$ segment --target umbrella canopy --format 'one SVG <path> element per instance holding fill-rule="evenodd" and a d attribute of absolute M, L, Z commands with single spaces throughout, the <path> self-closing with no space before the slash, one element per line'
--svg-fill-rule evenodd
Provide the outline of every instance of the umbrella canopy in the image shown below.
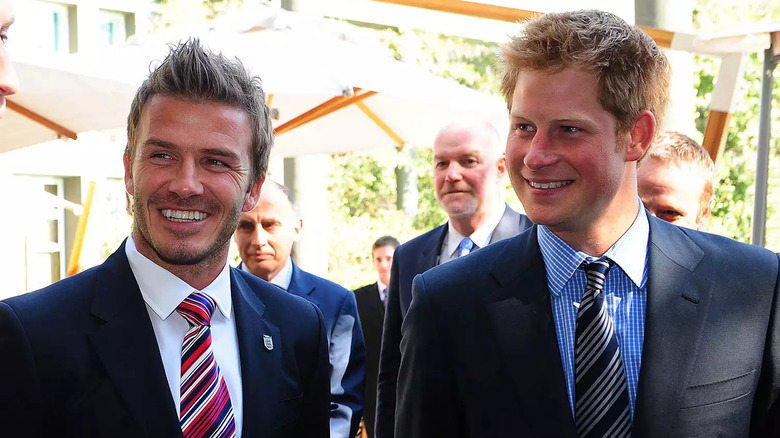
<path fill-rule="evenodd" d="M 460 117 L 476 117 L 492 121 L 504 133 L 506 122 L 506 107 L 500 99 L 468 88 L 392 58 L 387 49 L 377 43 L 365 43 L 364 30 L 344 23 L 312 18 L 266 6 L 252 15 L 252 20 L 243 24 L 220 24 L 207 31 L 173 32 L 137 38 L 125 47 L 88 55 L 75 55 L 46 59 L 21 59 L 18 65 L 23 90 L 12 99 L 8 117 L 0 122 L 0 152 L 73 133 L 123 127 L 133 94 L 155 63 L 164 58 L 170 44 L 192 35 L 214 50 L 239 58 L 252 73 L 261 77 L 270 105 L 278 116 L 273 125 L 277 134 L 274 155 L 287 157 L 313 153 L 336 152 L 406 145 L 430 146 L 437 131 L 447 122 Z M 19 106 L 55 125 L 44 126 L 13 110 Z"/>

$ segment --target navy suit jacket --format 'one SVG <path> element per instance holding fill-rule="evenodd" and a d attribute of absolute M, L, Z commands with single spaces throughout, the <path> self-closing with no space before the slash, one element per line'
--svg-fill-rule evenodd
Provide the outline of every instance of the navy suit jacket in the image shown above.
<path fill-rule="evenodd" d="M 330 281 L 303 271 L 293 262 L 293 270 L 288 292 L 304 298 L 318 307 L 323 314 L 329 346 L 329 353 L 331 368 L 330 378 L 331 390 L 331 438 L 350 438 L 355 437 L 363 411 L 366 368 L 366 351 L 355 298 L 352 292 Z"/>
<path fill-rule="evenodd" d="M 399 246 L 394 253 L 382 339 L 379 370 L 377 407 L 375 433 L 377 438 L 392 438 L 396 407 L 396 385 L 401 356 L 399 347 L 401 339 L 401 325 L 412 300 L 412 281 L 415 276 L 424 272 L 437 265 L 443 241 L 447 231 L 447 224 L 444 224 Z M 490 244 L 515 236 L 532 225 L 531 221 L 524 215 L 518 213 L 507 205 L 504 213 L 491 237 Z"/>
<path fill-rule="evenodd" d="M 537 437 L 576 437 L 554 325 L 545 268 L 537 238 L 536 226 L 527 232 L 474 253 L 465 260 L 457 260 L 431 270 L 414 280 L 414 300 L 405 322 L 399 383 L 399 409 L 395 432 L 403 438 L 532 436 Z M 777 400 L 780 389 L 780 258 L 767 250 L 705 233 L 683 229 L 650 217 L 646 321 L 632 437 L 780 437 L 780 411 Z"/>
<path fill-rule="evenodd" d="M 4 437 L 183 437 L 147 309 L 127 260 L 123 243 L 103 264 L 38 291 L 0 302 L 0 428 Z M 243 392 L 243 437 L 328 437 L 328 372 L 326 335 L 322 316 L 315 306 L 239 270 L 231 269 L 231 288 L 240 356 Z M 264 348 L 263 335 L 272 336 L 273 349 Z"/>
<path fill-rule="evenodd" d="M 366 431 L 369 438 L 373 438 L 374 431 L 377 391 L 377 382 L 383 323 L 385 309 L 379 295 L 378 282 L 354 290 L 357 302 L 358 310 L 366 346 L 367 357 L 365 399 L 365 409 L 363 415 Z"/>

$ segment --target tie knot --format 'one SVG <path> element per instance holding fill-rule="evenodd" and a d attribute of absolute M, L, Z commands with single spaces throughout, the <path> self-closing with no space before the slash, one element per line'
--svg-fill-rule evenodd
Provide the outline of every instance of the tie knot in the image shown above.
<path fill-rule="evenodd" d="M 470 253 L 474 247 L 474 243 L 469 237 L 465 237 L 460 243 L 458 247 L 458 257 L 460 257 L 466 255 Z"/>
<path fill-rule="evenodd" d="M 606 276 L 612 264 L 611 260 L 607 258 L 602 258 L 589 263 L 583 262 L 582 265 L 585 271 L 587 280 L 587 288 L 601 291 L 603 289 Z"/>
<path fill-rule="evenodd" d="M 195 326 L 210 325 L 210 320 L 215 308 L 215 301 L 207 295 L 199 292 L 194 292 L 187 297 L 175 310 L 187 321 L 190 326 Z"/>

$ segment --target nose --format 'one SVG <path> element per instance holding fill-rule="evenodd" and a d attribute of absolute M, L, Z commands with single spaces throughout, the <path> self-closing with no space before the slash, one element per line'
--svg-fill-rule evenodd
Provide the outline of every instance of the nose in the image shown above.
<path fill-rule="evenodd" d="M 257 224 L 254 231 L 252 235 L 252 243 L 256 245 L 258 248 L 262 248 L 263 246 L 267 245 L 267 234 L 261 224 Z"/>
<path fill-rule="evenodd" d="M 0 44 L 0 96 L 8 96 L 16 93 L 19 85 L 15 69 L 2 42 Z"/>
<path fill-rule="evenodd" d="M 170 191 L 175 193 L 184 199 L 194 196 L 201 195 L 203 192 L 203 186 L 200 181 L 198 169 L 196 164 L 189 160 L 183 159 L 176 172 L 176 174 L 170 183 L 169 187 Z"/>
<path fill-rule="evenodd" d="M 537 170 L 554 164 L 556 160 L 556 156 L 552 150 L 550 141 L 544 133 L 540 132 L 536 132 L 529 145 L 523 161 L 524 166 L 531 170 Z"/>
<path fill-rule="evenodd" d="M 462 180 L 462 170 L 460 166 L 457 162 L 452 162 L 448 165 L 445 177 L 446 181 L 450 182 Z"/>

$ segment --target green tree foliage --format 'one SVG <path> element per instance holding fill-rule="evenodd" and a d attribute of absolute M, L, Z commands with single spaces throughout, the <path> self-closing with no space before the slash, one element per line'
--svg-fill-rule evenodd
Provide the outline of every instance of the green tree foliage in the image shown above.
<path fill-rule="evenodd" d="M 735 110 L 732 116 L 726 143 L 718 164 L 719 174 L 712 217 L 707 230 L 746 242 L 750 241 L 753 210 L 760 93 L 763 53 L 752 53 L 747 58 L 743 77 L 739 82 Z M 712 1 L 698 0 L 694 13 L 694 25 L 698 33 L 708 33 L 738 29 L 749 31 L 751 23 L 776 21 L 780 20 L 780 6 L 775 2 L 756 0 L 719 0 L 715 8 Z M 774 79 L 774 108 L 770 146 L 770 162 L 766 246 L 776 251 L 780 250 L 780 218 L 775 214 L 780 203 L 780 115 L 777 107 L 780 100 L 780 76 L 776 69 Z M 695 84 L 697 88 L 696 119 L 697 129 L 703 134 L 720 62 L 719 58 L 696 56 Z"/>
<path fill-rule="evenodd" d="M 379 236 L 391 234 L 403 242 L 446 222 L 446 215 L 437 204 L 433 183 L 432 151 L 429 145 L 423 145 L 412 155 L 396 150 L 375 151 L 370 154 L 346 153 L 334 156 L 333 173 L 329 182 L 329 201 L 331 205 L 331 223 L 339 225 L 332 230 L 329 258 L 329 278 L 347 287 L 357 287 L 376 280 L 371 261 L 371 245 Z M 498 85 L 496 64 L 498 45 L 415 30 L 384 29 L 377 31 L 379 38 L 388 45 L 397 59 L 417 66 L 466 86 L 494 94 L 498 94 Z M 419 198 L 417 217 L 409 218 L 396 209 L 396 183 L 394 170 L 400 163 L 410 166 L 417 173 Z"/>

